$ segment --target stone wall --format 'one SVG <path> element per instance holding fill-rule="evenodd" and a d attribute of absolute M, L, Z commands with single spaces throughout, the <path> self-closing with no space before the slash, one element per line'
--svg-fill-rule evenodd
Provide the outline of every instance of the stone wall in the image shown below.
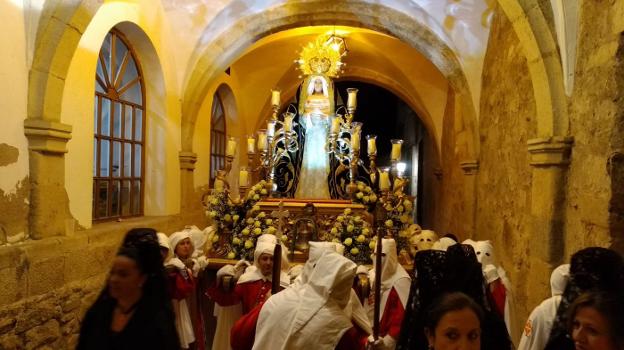
<path fill-rule="evenodd" d="M 624 25 L 624 3 L 620 1 L 611 2 L 599 1 L 600 6 L 594 1 L 582 1 L 578 42 L 575 83 L 573 93 L 568 102 L 571 135 L 575 136 L 568 179 L 566 221 L 566 258 L 582 247 L 593 246 L 610 246 L 614 241 L 610 231 L 609 204 L 612 194 L 612 188 L 617 193 L 624 183 L 624 176 L 612 183 L 607 168 L 609 157 L 614 152 L 622 153 L 624 146 L 624 129 L 622 125 L 624 118 L 624 74 L 616 59 Z M 611 209 L 621 216 L 624 212 L 621 207 L 624 197 L 620 195 L 613 203 Z M 617 177 L 623 165 L 615 159 L 613 176 Z M 614 235 L 622 237 L 621 225 L 612 231 Z M 624 57 L 624 53 L 620 51 L 620 62 Z"/>
<path fill-rule="evenodd" d="M 532 83 L 529 76 L 527 64 L 521 44 L 506 16 L 499 8 L 494 15 L 482 80 L 482 95 L 480 109 L 480 147 L 481 151 L 477 183 L 477 231 L 475 235 L 476 239 L 488 239 L 493 242 L 498 261 L 505 268 L 513 285 L 517 307 L 517 321 L 521 327 L 530 310 L 547 294 L 548 290 L 536 290 L 529 292 L 524 287 L 529 278 L 543 278 L 546 285 L 548 283 L 549 271 L 533 271 L 529 274 L 529 262 L 527 258 L 530 254 L 528 243 L 531 237 L 527 215 L 530 211 L 531 179 L 527 141 L 535 136 L 536 124 L 535 120 L 536 110 Z"/>
<path fill-rule="evenodd" d="M 472 206 L 469 204 L 472 198 L 467 197 L 468 183 L 472 180 L 472 176 L 465 176 L 460 164 L 468 159 L 467 130 L 462 121 L 462 115 L 454 93 L 449 89 L 443 125 L 440 175 L 434 176 L 436 185 L 440 187 L 436 190 L 439 195 L 438 203 L 435 213 L 435 229 L 439 236 L 449 232 L 455 234 L 462 240 L 473 236 Z"/>
<path fill-rule="evenodd" d="M 2 284 L 0 291 L 0 349 L 74 349 L 77 340 L 81 319 L 87 309 L 95 299 L 101 289 L 112 259 L 125 232 L 134 227 L 151 227 L 168 234 L 181 229 L 188 224 L 194 224 L 202 228 L 207 225 L 202 212 L 194 211 L 179 215 L 163 217 L 146 217 L 94 225 L 92 229 L 77 232 L 72 236 L 48 238 L 37 241 L 30 240 L 13 245 L 0 246 L 0 280 Z"/>

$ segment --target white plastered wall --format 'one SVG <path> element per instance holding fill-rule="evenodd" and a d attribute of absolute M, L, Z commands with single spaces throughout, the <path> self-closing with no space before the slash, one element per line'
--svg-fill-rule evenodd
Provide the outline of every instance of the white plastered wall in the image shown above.
<path fill-rule="evenodd" d="M 0 35 L 0 44 L 3 49 L 0 52 L 0 80 L 0 120 L 2 124 L 0 131 L 0 144 L 4 143 L 18 149 L 19 154 L 16 162 L 0 167 L 0 189 L 6 194 L 15 194 L 19 182 L 29 175 L 28 142 L 24 133 L 23 122 L 27 115 L 28 68 L 26 57 L 27 52 L 24 23 L 24 14 L 20 1 L 0 1 L 0 32 L 6 35 Z"/>
<path fill-rule="evenodd" d="M 181 119 L 180 110 L 180 94 L 177 87 L 175 65 L 170 53 L 173 47 L 165 17 L 156 2 L 144 0 L 127 2 L 106 2 L 98 11 L 83 34 L 68 71 L 62 105 L 62 122 L 73 126 L 72 139 L 68 144 L 68 152 L 66 156 L 66 186 L 72 215 L 82 227 L 91 227 L 92 216 L 93 118 L 96 62 L 101 44 L 109 30 L 115 26 L 125 34 L 135 49 L 144 75 L 146 96 L 146 131 L 144 207 L 144 215 L 167 215 L 180 213 L 180 181 L 179 162 Z"/>

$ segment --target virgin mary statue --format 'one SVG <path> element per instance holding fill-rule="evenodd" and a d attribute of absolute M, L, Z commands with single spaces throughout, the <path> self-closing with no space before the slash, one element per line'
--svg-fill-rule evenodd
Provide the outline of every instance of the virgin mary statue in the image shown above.
<path fill-rule="evenodd" d="M 302 163 L 295 198 L 318 199 L 330 199 L 330 194 L 328 184 L 328 178 L 330 166 L 327 150 L 327 134 L 333 112 L 333 84 L 325 75 L 311 75 L 305 79 L 301 89 L 300 108 L 300 121 L 305 130 L 305 139 Z"/>

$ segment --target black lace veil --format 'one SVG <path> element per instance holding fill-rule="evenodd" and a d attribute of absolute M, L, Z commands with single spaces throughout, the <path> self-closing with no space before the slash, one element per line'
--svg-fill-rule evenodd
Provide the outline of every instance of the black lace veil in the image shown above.
<path fill-rule="evenodd" d="M 401 331 L 396 350 L 427 350 L 428 344 L 424 332 L 424 315 L 435 299 L 445 293 L 459 291 L 469 296 L 484 309 L 484 318 L 482 326 L 482 340 L 481 349 L 488 350 L 501 350 L 512 349 L 512 345 L 503 320 L 491 309 L 485 288 L 486 284 L 483 277 L 481 266 L 472 247 L 468 245 L 458 244 L 449 247 L 447 251 L 428 250 L 417 252 L 414 263 L 414 275 Z"/>
<path fill-rule="evenodd" d="M 562 297 L 546 348 L 546 350 L 559 350 L 574 349 L 574 344 L 569 335 L 568 328 L 568 311 L 571 305 L 577 297 L 586 292 L 594 290 L 619 293 L 624 293 L 624 259 L 616 252 L 609 249 L 597 247 L 591 247 L 580 250 L 572 256 L 570 264 L 570 278 Z"/>

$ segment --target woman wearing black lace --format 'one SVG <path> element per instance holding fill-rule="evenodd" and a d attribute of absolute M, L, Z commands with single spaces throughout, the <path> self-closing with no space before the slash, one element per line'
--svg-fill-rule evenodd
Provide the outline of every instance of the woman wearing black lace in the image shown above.
<path fill-rule="evenodd" d="M 163 267 L 155 229 L 139 228 L 128 232 L 114 260 L 106 285 L 95 302 L 87 312 L 82 323 L 79 341 L 77 349 L 99 350 L 136 349 L 167 350 L 180 349 L 175 327 L 173 314 L 169 298 L 167 294 Z"/>
<path fill-rule="evenodd" d="M 620 296 L 620 303 L 624 295 L 624 260 L 621 255 L 612 250 L 598 247 L 591 247 L 580 250 L 572 256 L 570 264 L 570 278 L 562 297 L 553 326 L 546 350 L 571 350 L 576 348 L 570 332 L 570 311 L 572 303 L 581 295 L 587 292 L 602 292 L 613 293 Z"/>
<path fill-rule="evenodd" d="M 484 350 L 509 350 L 513 348 L 503 320 L 492 310 L 490 302 L 485 291 L 485 284 L 481 267 L 471 246 L 460 244 L 456 244 L 449 247 L 447 251 L 424 250 L 417 253 L 415 259 L 414 278 L 412 284 L 397 349 L 408 350 L 428 350 L 428 342 L 425 335 L 426 321 L 426 311 L 433 303 L 434 299 L 446 293 L 455 292 L 461 292 L 467 295 L 484 310 L 481 326 L 482 335 L 480 348 Z"/>

